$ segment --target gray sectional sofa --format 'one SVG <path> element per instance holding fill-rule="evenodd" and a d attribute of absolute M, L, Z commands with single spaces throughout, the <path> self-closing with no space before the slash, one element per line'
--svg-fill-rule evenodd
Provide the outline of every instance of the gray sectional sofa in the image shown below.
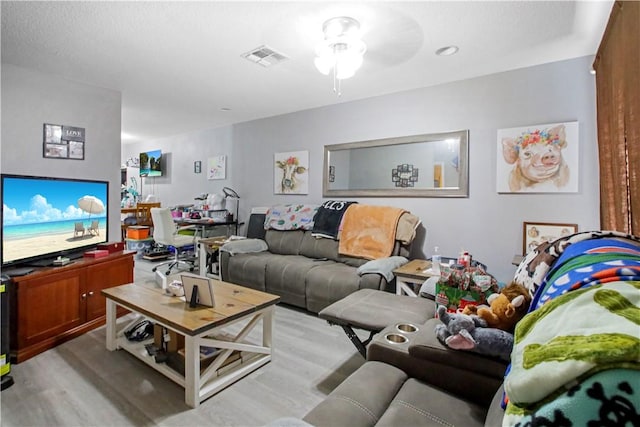
<path fill-rule="evenodd" d="M 507 364 L 503 361 L 469 352 L 455 351 L 448 349 L 439 342 L 433 330 L 439 319 L 430 319 L 424 323 L 415 322 L 418 318 L 434 316 L 435 302 L 420 298 L 422 305 L 408 296 L 387 295 L 382 298 L 395 307 L 395 300 L 410 299 L 407 309 L 391 324 L 376 335 L 368 347 L 366 362 L 335 389 L 324 400 L 301 419 L 287 418 L 275 420 L 268 427 L 348 426 L 353 427 L 396 426 L 476 426 L 501 427 L 504 412 L 500 405 L 502 394 L 501 384 Z M 405 337 L 407 341 L 401 342 L 386 339 L 399 335 Z M 349 301 L 340 301 L 333 312 L 337 313 L 341 305 L 349 305 Z M 407 332 L 404 326 L 410 324 L 416 327 L 415 331 Z"/>
<path fill-rule="evenodd" d="M 388 306 L 395 320 L 380 330 L 368 346 L 366 362 L 301 419 L 286 418 L 273 421 L 268 427 L 348 426 L 355 427 L 391 426 L 483 426 L 487 427 L 549 425 L 637 425 L 640 418 L 640 364 L 638 340 L 638 314 L 640 310 L 640 237 L 615 232 L 597 231 L 579 233 L 543 244 L 527 255 L 518 268 L 514 280 L 528 288 L 542 302 L 521 320 L 515 330 L 510 369 L 505 378 L 506 361 L 469 352 L 452 350 L 441 344 L 433 331 L 440 320 L 432 318 L 436 304 L 426 299 L 398 307 L 397 299 L 411 297 L 361 291 L 323 310 L 320 315 L 331 323 L 344 324 L 376 329 L 380 320 L 369 315 L 372 306 Z M 506 411 L 502 409 L 503 390 L 507 390 L 510 400 Z M 348 308 L 355 306 L 360 310 L 355 313 Z"/>
<path fill-rule="evenodd" d="M 372 289 L 393 291 L 393 283 L 389 283 L 382 274 L 374 273 L 359 275 L 357 271 L 368 260 L 338 254 L 338 242 L 331 239 L 312 237 L 311 231 L 299 230 L 284 231 L 269 229 L 266 233 L 264 240 L 268 249 L 264 251 L 245 253 L 232 253 L 224 250 L 220 254 L 221 280 L 280 295 L 281 302 L 306 309 L 314 313 L 358 290 L 367 288 Z M 392 255 L 407 257 L 409 253 L 409 246 L 396 241 Z"/>

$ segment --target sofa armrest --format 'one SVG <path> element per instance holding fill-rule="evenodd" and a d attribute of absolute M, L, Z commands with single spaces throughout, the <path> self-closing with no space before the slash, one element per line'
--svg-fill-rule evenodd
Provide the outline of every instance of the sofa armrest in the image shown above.
<path fill-rule="evenodd" d="M 417 325 L 419 330 L 412 332 L 405 332 L 399 329 L 397 324 L 390 325 L 377 334 L 367 348 L 367 361 L 378 361 L 390 364 L 402 370 L 410 376 L 440 388 L 459 397 L 464 398 L 488 407 L 495 392 L 501 385 L 506 367 L 504 362 L 474 353 L 449 349 L 438 341 L 433 330 L 439 319 L 429 319 L 425 324 Z M 386 336 L 390 335 L 403 335 L 407 341 L 400 340 L 388 341 Z"/>
<path fill-rule="evenodd" d="M 393 270 L 409 262 L 408 259 L 401 256 L 393 256 L 389 257 L 369 261 L 357 268 L 357 274 L 361 276 L 364 274 L 369 274 L 373 273 L 382 275 L 386 280 L 387 282 L 391 282 L 394 277 Z"/>
<path fill-rule="evenodd" d="M 435 333 L 435 326 L 441 323 L 439 319 L 434 318 L 427 321 L 415 335 L 412 340 L 408 348 L 409 354 L 416 358 L 456 367 L 462 370 L 474 371 L 480 374 L 502 380 L 508 363 L 496 357 L 491 357 L 468 351 L 451 349 L 442 344 L 438 339 Z"/>
<path fill-rule="evenodd" d="M 241 239 L 239 240 L 234 240 L 226 243 L 219 248 L 220 252 L 227 252 L 233 255 L 239 253 L 251 253 L 267 251 L 268 247 L 267 243 L 261 239 Z"/>

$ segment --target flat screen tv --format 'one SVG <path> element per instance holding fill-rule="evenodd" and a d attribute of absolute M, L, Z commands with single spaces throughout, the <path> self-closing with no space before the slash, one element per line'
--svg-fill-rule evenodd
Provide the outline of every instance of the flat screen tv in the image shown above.
<path fill-rule="evenodd" d="M 82 256 L 83 252 L 108 240 L 108 205 L 109 182 L 103 181 L 14 175 L 1 174 L 2 217 L 1 240 L 2 267 L 13 266 L 43 266 L 50 265 L 58 255 L 73 258 Z"/>
<path fill-rule="evenodd" d="M 140 176 L 147 177 L 157 177 L 163 175 L 162 166 L 162 154 L 161 150 L 154 150 L 140 153 L 139 162 L 140 172 Z"/>

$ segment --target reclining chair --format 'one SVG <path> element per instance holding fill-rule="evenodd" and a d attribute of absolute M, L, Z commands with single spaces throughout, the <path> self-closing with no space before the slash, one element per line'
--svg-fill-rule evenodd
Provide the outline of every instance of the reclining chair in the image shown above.
<path fill-rule="evenodd" d="M 189 250 L 193 250 L 195 246 L 194 236 L 177 234 L 179 231 L 187 229 L 193 230 L 195 226 L 180 227 L 176 227 L 169 208 L 151 208 L 151 214 L 154 226 L 153 238 L 156 243 L 166 246 L 174 251 L 174 258 L 170 261 L 161 263 L 152 268 L 153 273 L 161 266 L 167 266 L 166 275 L 168 276 L 171 272 L 172 268 L 182 265 L 188 267 L 191 272 L 195 269 L 195 258 L 185 258 L 183 253 Z"/>

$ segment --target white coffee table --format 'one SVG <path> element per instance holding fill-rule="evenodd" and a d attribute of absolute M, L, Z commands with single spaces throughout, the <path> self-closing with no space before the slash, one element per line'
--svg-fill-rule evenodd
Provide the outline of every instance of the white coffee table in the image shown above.
<path fill-rule="evenodd" d="M 106 349 L 111 350 L 124 349 L 185 388 L 185 403 L 195 409 L 202 401 L 270 361 L 273 349 L 272 342 L 275 304 L 281 299 L 277 296 L 217 280 L 214 285 L 215 308 L 203 307 L 190 308 L 183 298 L 168 296 L 161 289 L 149 288 L 140 285 L 128 284 L 103 290 L 102 295 L 106 297 Z M 138 319 L 118 329 L 116 321 L 116 306 L 121 306 L 185 337 L 185 371 L 184 375 L 162 363 L 156 363 L 154 358 L 148 354 L 144 346 L 146 342 L 129 342 L 123 332 Z M 200 346 L 223 349 L 206 369 L 200 370 Z M 245 337 L 262 321 L 262 344 L 251 344 L 244 341 Z M 242 354 L 240 361 L 221 369 L 234 351 Z M 230 334 L 226 328 L 238 322 L 245 322 L 239 333 Z"/>

